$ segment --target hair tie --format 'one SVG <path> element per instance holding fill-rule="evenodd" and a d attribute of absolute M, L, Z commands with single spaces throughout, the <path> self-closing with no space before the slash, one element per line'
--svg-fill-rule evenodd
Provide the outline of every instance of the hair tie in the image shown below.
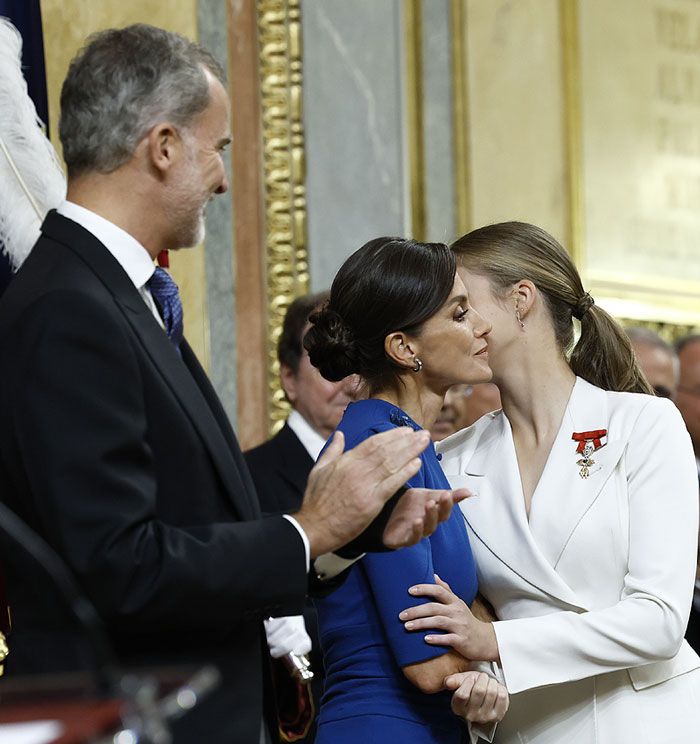
<path fill-rule="evenodd" d="M 577 302 L 572 311 L 572 315 L 580 322 L 585 314 L 595 302 L 590 293 L 586 292 Z"/>

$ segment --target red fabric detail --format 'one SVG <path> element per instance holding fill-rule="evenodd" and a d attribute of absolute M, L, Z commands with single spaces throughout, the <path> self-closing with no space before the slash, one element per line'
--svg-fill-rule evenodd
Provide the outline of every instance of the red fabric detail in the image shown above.
<path fill-rule="evenodd" d="M 579 453 L 583 453 L 586 442 L 591 441 L 593 442 L 594 448 L 596 450 L 602 446 L 601 442 L 601 438 L 607 435 L 607 429 L 600 429 L 602 430 L 597 430 L 582 432 L 574 432 L 572 435 L 572 439 L 579 442 L 576 452 Z"/>
<path fill-rule="evenodd" d="M 272 672 L 278 718 L 280 740 L 284 742 L 294 742 L 305 737 L 308 732 L 315 715 L 315 707 L 310 685 L 301 682 L 293 678 L 280 659 L 272 659 Z"/>
<path fill-rule="evenodd" d="M 169 254 L 168 250 L 163 250 L 158 254 L 157 258 L 157 262 L 160 267 L 165 268 L 169 268 L 170 264 L 169 263 Z"/>

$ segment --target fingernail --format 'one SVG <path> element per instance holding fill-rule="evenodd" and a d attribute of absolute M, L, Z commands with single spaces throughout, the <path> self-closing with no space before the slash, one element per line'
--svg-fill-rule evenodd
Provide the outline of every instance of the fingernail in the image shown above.
<path fill-rule="evenodd" d="M 405 627 L 407 630 L 411 630 L 414 626 L 414 623 L 411 621 L 409 621 L 405 623 Z"/>
<path fill-rule="evenodd" d="M 399 618 L 403 620 L 404 619 L 406 618 L 408 613 L 406 611 L 402 611 L 399 615 Z"/>
<path fill-rule="evenodd" d="M 412 594 L 416 594 L 416 587 L 411 587 L 408 589 L 408 593 L 414 595 Z"/>
<path fill-rule="evenodd" d="M 433 641 L 435 637 L 432 635 L 426 635 L 424 638 L 425 641 L 430 643 L 431 642 Z"/>

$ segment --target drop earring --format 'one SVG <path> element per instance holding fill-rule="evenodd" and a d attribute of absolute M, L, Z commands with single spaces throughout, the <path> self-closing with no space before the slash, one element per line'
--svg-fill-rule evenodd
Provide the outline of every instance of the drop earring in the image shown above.
<path fill-rule="evenodd" d="M 520 314 L 519 308 L 516 305 L 515 316 L 516 314 L 516 319 L 519 324 L 521 328 L 521 330 L 525 330 L 525 326 Z"/>

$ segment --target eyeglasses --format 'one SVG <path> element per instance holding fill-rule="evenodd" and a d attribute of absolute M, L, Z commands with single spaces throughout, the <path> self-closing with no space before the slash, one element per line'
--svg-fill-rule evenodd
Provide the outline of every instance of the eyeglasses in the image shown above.
<path fill-rule="evenodd" d="M 679 385 L 677 389 L 679 393 L 680 392 L 700 397 L 700 389 L 682 385 Z"/>

